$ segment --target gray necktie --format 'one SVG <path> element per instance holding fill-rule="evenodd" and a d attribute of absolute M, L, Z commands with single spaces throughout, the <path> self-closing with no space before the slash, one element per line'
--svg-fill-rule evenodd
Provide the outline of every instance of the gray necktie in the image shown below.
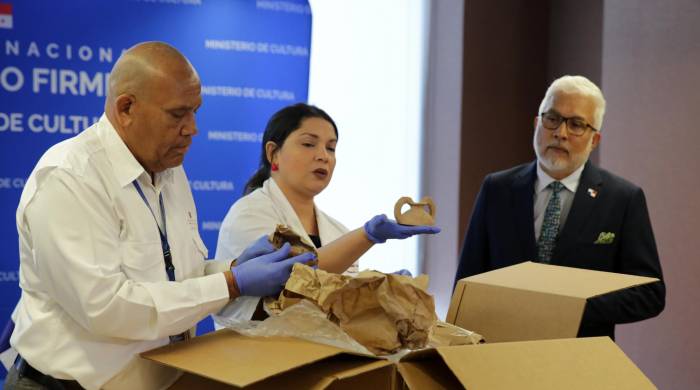
<path fill-rule="evenodd" d="M 542 263 L 550 263 L 556 240 L 559 229 L 561 210 L 561 206 L 559 193 L 564 187 L 559 181 L 551 182 L 548 187 L 552 189 L 552 194 L 547 205 L 545 212 L 540 235 L 537 244 L 538 260 Z"/>

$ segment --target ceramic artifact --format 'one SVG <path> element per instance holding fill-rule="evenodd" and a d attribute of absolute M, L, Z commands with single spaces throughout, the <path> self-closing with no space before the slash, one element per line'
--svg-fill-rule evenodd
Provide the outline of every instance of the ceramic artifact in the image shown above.
<path fill-rule="evenodd" d="M 394 215 L 397 222 L 404 225 L 413 225 L 411 226 L 426 225 L 433 226 L 435 223 L 435 205 L 431 197 L 427 196 L 422 198 L 420 202 L 414 202 L 412 198 L 408 197 L 402 197 L 396 202 L 394 210 Z M 406 212 L 402 212 L 402 207 L 407 204 L 411 207 Z"/>

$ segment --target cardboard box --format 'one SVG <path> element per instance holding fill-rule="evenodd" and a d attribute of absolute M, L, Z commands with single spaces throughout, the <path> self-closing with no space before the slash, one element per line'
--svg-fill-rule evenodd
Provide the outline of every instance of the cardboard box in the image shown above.
<path fill-rule="evenodd" d="M 587 299 L 623 289 L 654 282 L 659 279 L 653 278 L 596 271 L 528 262 L 523 263 L 462 279 L 456 285 L 448 313 L 446 322 L 468 329 L 483 335 L 487 343 L 510 341 L 575 338 L 578 332 Z"/>
<path fill-rule="evenodd" d="M 415 390 L 422 389 L 513 390 L 525 390 L 643 390 L 656 388 L 613 341 L 606 337 L 531 341 L 448 347 L 416 352 L 406 356 L 398 364 L 403 388 Z"/>
<path fill-rule="evenodd" d="M 143 357 L 186 372 L 171 389 L 225 389 L 240 388 L 260 390 L 265 389 L 347 389 L 364 387 L 390 389 L 396 386 L 396 371 L 393 363 L 371 357 L 356 355 L 335 347 L 318 344 L 294 338 L 284 337 L 259 338 L 242 336 L 232 331 L 225 329 L 179 343 L 169 345 L 143 353 Z"/>
<path fill-rule="evenodd" d="M 258 338 L 241 336 L 227 329 L 181 343 L 170 345 L 144 353 L 144 357 L 187 372 L 171 389 L 286 389 L 448 389 L 489 390 L 511 389 L 532 390 L 561 389 L 636 390 L 655 389 L 653 385 L 609 338 L 594 338 L 536 341 L 443 347 L 410 353 L 395 364 L 385 360 L 351 354 L 340 349 L 293 338 Z"/>

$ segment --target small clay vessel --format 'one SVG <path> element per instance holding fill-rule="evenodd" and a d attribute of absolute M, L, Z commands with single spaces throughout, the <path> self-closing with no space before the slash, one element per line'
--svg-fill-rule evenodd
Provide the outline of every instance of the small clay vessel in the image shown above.
<path fill-rule="evenodd" d="M 311 252 L 318 256 L 316 248 L 303 242 L 299 235 L 286 225 L 278 224 L 275 231 L 269 235 L 268 239 L 273 246 L 278 249 L 281 248 L 286 241 L 291 245 L 290 258 L 307 252 Z M 304 264 L 311 266 L 317 265 L 317 260 L 312 260 Z"/>
<path fill-rule="evenodd" d="M 409 197 L 402 197 L 396 202 L 394 210 L 394 216 L 398 224 L 415 226 L 424 225 L 433 226 L 435 223 L 435 213 L 436 211 L 434 203 L 431 197 L 426 196 L 419 202 L 415 202 Z M 402 213 L 401 209 L 406 203 L 411 207 L 406 212 Z"/>

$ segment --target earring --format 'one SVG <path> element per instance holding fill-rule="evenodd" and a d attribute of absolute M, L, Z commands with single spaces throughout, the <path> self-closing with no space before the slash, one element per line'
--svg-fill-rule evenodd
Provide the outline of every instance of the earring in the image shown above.
<path fill-rule="evenodd" d="M 275 172 L 279 170 L 279 168 L 278 164 L 274 163 L 272 163 L 271 166 L 271 171 Z"/>

